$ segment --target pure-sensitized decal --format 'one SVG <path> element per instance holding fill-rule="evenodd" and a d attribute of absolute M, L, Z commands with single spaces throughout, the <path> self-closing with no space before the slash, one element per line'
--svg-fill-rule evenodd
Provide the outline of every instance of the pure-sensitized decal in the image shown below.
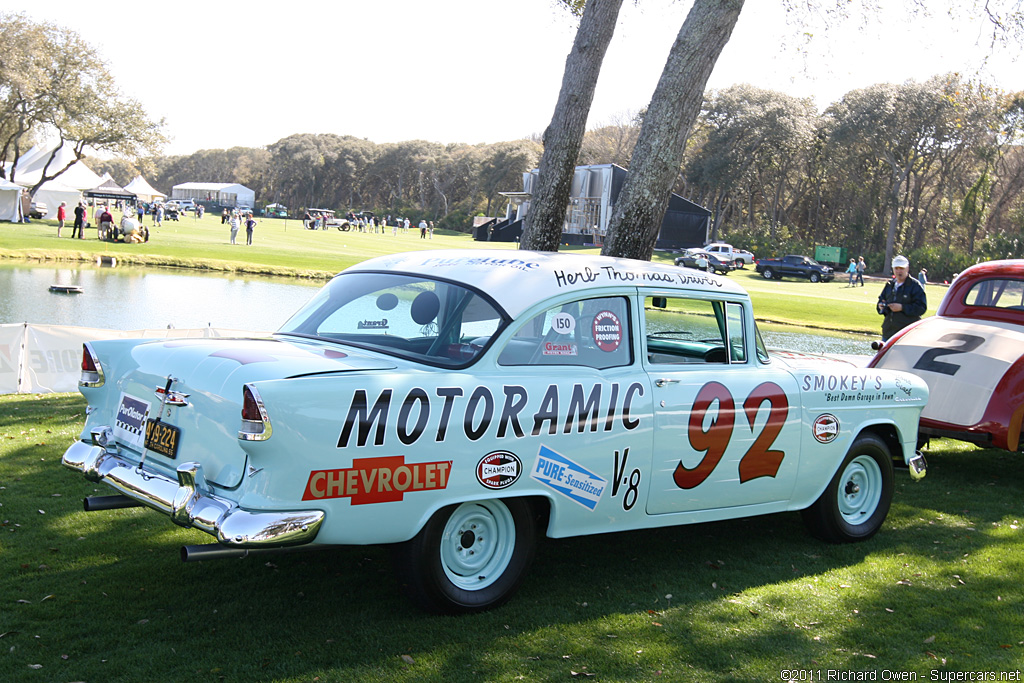
<path fill-rule="evenodd" d="M 445 489 L 448 482 L 452 461 L 406 463 L 403 455 L 354 459 L 352 468 L 311 471 L 302 500 L 315 500 L 350 497 L 352 505 L 401 501 L 406 493 Z"/>
<path fill-rule="evenodd" d="M 508 451 L 495 451 L 483 457 L 479 462 L 476 469 L 476 476 L 479 483 L 488 489 L 497 490 L 508 488 L 518 480 L 522 471 L 522 463 L 516 455 Z"/>
<path fill-rule="evenodd" d="M 596 474 L 591 472 L 575 462 L 547 447 L 542 445 L 531 473 L 532 478 L 588 509 L 594 510 L 599 502 L 608 482 Z"/>

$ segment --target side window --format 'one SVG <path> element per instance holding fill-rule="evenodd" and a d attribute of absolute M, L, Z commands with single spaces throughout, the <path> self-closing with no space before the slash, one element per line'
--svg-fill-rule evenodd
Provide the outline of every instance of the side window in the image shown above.
<path fill-rule="evenodd" d="M 746 358 L 743 343 L 742 306 L 738 304 L 677 297 L 646 297 L 644 308 L 645 352 L 651 364 L 720 364 L 745 362 Z"/>
<path fill-rule="evenodd" d="M 632 364 L 628 299 L 621 297 L 606 297 L 574 301 L 551 308 L 525 322 L 508 341 L 498 358 L 498 364 L 505 366 L 558 365 L 581 366 L 603 369 Z"/>
<path fill-rule="evenodd" d="M 729 343 L 730 359 L 731 363 L 742 363 L 746 362 L 746 352 L 743 319 L 743 306 L 737 303 L 726 303 L 726 314 Z"/>

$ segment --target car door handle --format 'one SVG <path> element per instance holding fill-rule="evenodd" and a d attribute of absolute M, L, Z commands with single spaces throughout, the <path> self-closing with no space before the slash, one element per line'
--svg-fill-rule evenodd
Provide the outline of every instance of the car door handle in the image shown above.
<path fill-rule="evenodd" d="M 678 383 L 681 380 L 675 379 L 660 378 L 655 381 L 655 385 L 659 387 L 663 387 L 672 384 Z"/>

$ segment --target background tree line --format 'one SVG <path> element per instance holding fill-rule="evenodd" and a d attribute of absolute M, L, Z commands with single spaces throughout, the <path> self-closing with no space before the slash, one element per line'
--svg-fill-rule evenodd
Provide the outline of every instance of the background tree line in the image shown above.
<path fill-rule="evenodd" d="M 744 84 L 708 92 L 689 140 L 673 191 L 714 211 L 711 239 L 725 239 L 759 253 L 812 252 L 815 245 L 846 246 L 851 253 L 868 255 L 874 269 L 889 259 L 886 239 L 892 231 L 894 248 L 938 274 L 950 275 L 979 259 L 1024 256 L 1024 93 L 1009 94 L 950 73 L 922 83 L 880 84 L 852 91 L 819 113 L 810 101 Z M 265 147 L 199 151 L 188 156 L 150 157 L 135 165 L 120 161 L 92 164 L 98 173 L 108 169 L 120 183 L 141 172 L 164 192 L 177 183 L 195 181 L 238 182 L 256 190 L 259 203 L 279 202 L 295 209 L 312 206 L 345 210 L 367 210 L 433 220 L 442 227 L 468 232 L 473 216 L 503 214 L 506 200 L 497 193 L 522 190 L 522 173 L 536 168 L 542 148 L 534 139 L 475 145 L 413 141 L 379 144 L 346 135 L 292 135 Z M 586 131 L 578 158 L 578 164 L 628 163 L 644 116 L 643 111 Z"/>

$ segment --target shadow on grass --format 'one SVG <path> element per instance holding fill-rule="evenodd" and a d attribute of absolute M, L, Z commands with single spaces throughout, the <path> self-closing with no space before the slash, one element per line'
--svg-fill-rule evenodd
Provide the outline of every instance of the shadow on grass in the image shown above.
<path fill-rule="evenodd" d="M 523 588 L 505 607 L 480 615 L 441 617 L 420 613 L 403 598 L 383 547 L 348 548 L 189 564 L 177 560 L 179 546 L 210 541 L 203 533 L 178 528 L 157 512 L 135 509 L 85 514 L 79 500 L 104 488 L 58 465 L 64 447 L 77 433 L 78 397 L 0 403 L 0 503 L 0 546 L 5 570 L 0 575 L 0 666 L 15 680 L 463 681 L 570 678 L 573 671 L 597 674 L 596 680 L 777 680 L 781 668 L 881 669 L 921 671 L 939 667 L 998 670 L 1020 668 L 1020 647 L 1012 638 L 1022 620 L 1021 539 L 1010 527 L 1023 510 L 1021 456 L 971 449 L 931 453 L 929 477 L 916 484 L 899 472 L 895 504 L 886 525 L 876 538 L 861 544 L 827 545 L 808 537 L 797 513 L 691 526 L 544 541 Z"/>

